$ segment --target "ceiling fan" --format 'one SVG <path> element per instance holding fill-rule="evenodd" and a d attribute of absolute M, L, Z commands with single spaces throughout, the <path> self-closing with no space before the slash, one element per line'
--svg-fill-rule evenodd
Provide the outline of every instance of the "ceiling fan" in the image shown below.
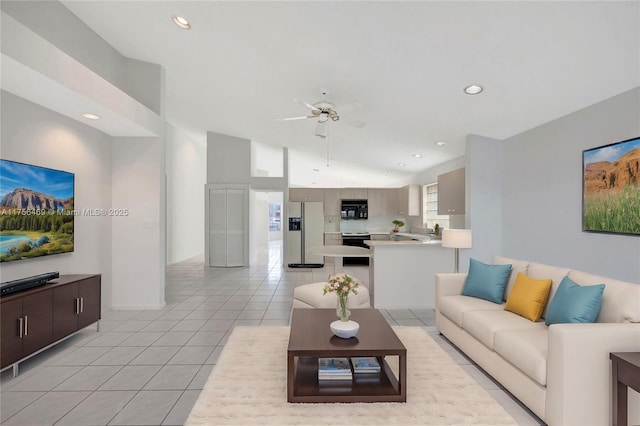
<path fill-rule="evenodd" d="M 306 119 L 317 119 L 317 122 L 314 134 L 321 138 L 327 138 L 326 126 L 329 121 L 333 121 L 336 122 L 340 120 L 346 124 L 359 128 L 364 127 L 366 123 L 358 120 L 355 120 L 340 116 L 335 105 L 328 101 L 324 100 L 311 104 L 305 101 L 298 99 L 293 100 L 310 109 L 310 115 L 277 119 L 280 121 L 286 121 Z M 347 109 L 360 106 L 362 105 L 357 101 L 355 101 L 347 105 L 343 105 L 340 109 Z"/>

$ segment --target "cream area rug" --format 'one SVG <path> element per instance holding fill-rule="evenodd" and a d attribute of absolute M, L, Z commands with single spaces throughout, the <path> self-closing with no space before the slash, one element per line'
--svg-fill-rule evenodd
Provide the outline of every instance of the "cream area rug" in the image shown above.
<path fill-rule="evenodd" d="M 443 350 L 424 330 L 418 327 L 393 327 L 396 333 L 407 349 L 407 403 L 288 403 L 286 384 L 286 355 L 290 327 L 235 327 L 187 420 L 186 425 L 511 425 L 517 425 L 514 419 Z"/>

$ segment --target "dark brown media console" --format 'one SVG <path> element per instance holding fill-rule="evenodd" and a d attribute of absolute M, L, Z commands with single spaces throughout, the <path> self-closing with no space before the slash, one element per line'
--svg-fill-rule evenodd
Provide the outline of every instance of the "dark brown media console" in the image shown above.
<path fill-rule="evenodd" d="M 98 322 L 101 317 L 101 275 L 97 274 L 64 275 L 41 286 L 0 297 L 0 326 L 1 330 L 0 353 L 0 370 L 13 365 L 13 375 L 17 376 L 19 362 L 54 344 L 91 324 Z"/>

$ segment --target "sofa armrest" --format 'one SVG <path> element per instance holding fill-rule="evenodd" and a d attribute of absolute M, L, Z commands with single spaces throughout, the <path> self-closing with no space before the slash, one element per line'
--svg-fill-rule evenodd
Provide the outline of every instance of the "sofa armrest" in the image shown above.
<path fill-rule="evenodd" d="M 440 297 L 454 295 L 461 295 L 467 275 L 466 273 L 436 273 L 436 305 Z"/>
<path fill-rule="evenodd" d="M 591 324 L 557 324 L 549 326 L 547 366 L 547 385 L 545 422 L 550 425 L 574 426 L 603 425 L 611 424 L 611 367 L 609 357 L 610 352 L 640 351 L 640 324 L 624 323 L 593 323 Z M 640 407 L 636 406 L 630 413 L 629 422 L 633 424 L 632 420 L 638 421 L 640 414 Z"/>

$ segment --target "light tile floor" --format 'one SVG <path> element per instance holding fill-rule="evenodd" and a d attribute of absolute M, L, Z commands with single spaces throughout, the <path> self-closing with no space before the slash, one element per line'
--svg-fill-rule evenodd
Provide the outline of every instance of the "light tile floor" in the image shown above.
<path fill-rule="evenodd" d="M 293 289 L 298 285 L 325 280 L 332 267 L 312 270 L 284 270 L 281 265 L 281 246 L 276 242 L 264 250 L 262 261 L 248 268 L 204 268 L 201 257 L 169 266 L 166 272 L 166 306 L 163 310 L 145 311 L 112 311 L 104 315 L 98 333 L 93 326 L 21 364 L 19 377 L 13 378 L 10 370 L 4 371 L 0 379 L 0 421 L 2 425 L 181 425 L 187 417 L 235 325 L 289 325 Z M 523 426 L 544 424 L 506 392 L 472 362 L 435 331 L 434 310 L 387 310 L 382 312 L 391 324 L 421 326 L 485 389 Z M 368 279 L 368 268 L 353 266 L 345 269 L 366 283 Z"/>

